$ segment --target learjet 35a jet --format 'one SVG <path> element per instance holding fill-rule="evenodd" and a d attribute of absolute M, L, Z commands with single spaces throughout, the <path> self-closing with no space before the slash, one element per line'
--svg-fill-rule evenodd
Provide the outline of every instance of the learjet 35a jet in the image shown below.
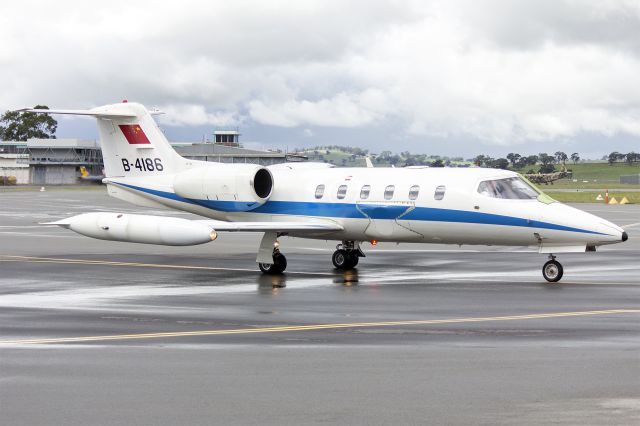
<path fill-rule="evenodd" d="M 339 241 L 332 258 L 334 267 L 341 269 L 354 268 L 363 254 L 361 242 L 412 242 L 450 244 L 533 246 L 550 257 L 541 270 L 545 279 L 554 283 L 562 278 L 563 268 L 553 255 L 558 253 L 594 251 L 597 246 L 622 242 L 628 239 L 625 231 L 609 221 L 557 202 L 542 193 L 515 172 L 501 170 L 476 168 L 336 168 L 326 164 L 310 163 L 287 163 L 265 167 L 255 164 L 233 164 L 199 161 L 183 158 L 171 147 L 149 111 L 141 104 L 125 102 L 86 110 L 20 110 L 40 113 L 94 116 L 97 120 L 104 161 L 105 182 L 109 195 L 140 206 L 172 208 L 209 218 L 200 220 L 106 212 L 92 212 L 53 222 L 83 235 L 104 240 L 180 246 L 201 244 L 215 240 L 218 232 L 237 231 L 264 233 L 255 259 L 263 273 L 281 274 L 287 266 L 286 257 L 281 253 L 278 237 L 285 236 Z"/>

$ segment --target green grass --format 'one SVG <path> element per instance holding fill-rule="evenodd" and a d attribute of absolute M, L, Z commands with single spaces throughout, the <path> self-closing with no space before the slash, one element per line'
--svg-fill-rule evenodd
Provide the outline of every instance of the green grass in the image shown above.
<path fill-rule="evenodd" d="M 571 203 L 604 203 L 604 201 L 595 201 L 598 193 L 592 192 L 556 192 L 547 194 L 557 201 Z M 619 203 L 624 196 L 628 199 L 630 203 L 640 203 L 640 192 L 609 192 L 609 198 L 615 197 Z"/>
<path fill-rule="evenodd" d="M 573 179 L 577 179 L 580 184 L 583 180 L 587 180 L 592 184 L 594 180 L 598 183 L 619 183 L 619 179 L 621 175 L 625 175 L 640 174 L 640 165 L 636 164 L 632 165 L 625 163 L 615 163 L 611 165 L 606 162 L 587 162 L 575 164 L 568 162 L 566 167 L 573 172 Z M 534 167 L 528 166 L 523 169 L 515 170 L 521 173 L 525 173 L 530 169 L 538 170 L 539 166 Z M 557 165 L 556 170 L 561 169 Z"/>
<path fill-rule="evenodd" d="M 567 165 L 567 167 L 573 171 L 573 179 L 577 179 L 579 181 L 586 180 L 590 180 L 618 182 L 621 175 L 625 175 L 640 174 L 640 165 L 629 165 L 626 163 L 615 163 L 611 165 L 608 163 L 602 162 L 604 163 L 581 163 L 574 165 Z"/>
<path fill-rule="evenodd" d="M 536 185 L 542 190 L 552 192 L 557 189 L 602 189 L 602 190 L 615 188 L 616 189 L 640 189 L 640 184 L 621 184 L 616 182 L 606 181 L 601 182 L 601 181 L 594 182 L 590 180 L 589 182 L 585 183 L 580 180 L 578 182 L 574 182 L 570 179 L 563 179 L 548 185 Z"/>

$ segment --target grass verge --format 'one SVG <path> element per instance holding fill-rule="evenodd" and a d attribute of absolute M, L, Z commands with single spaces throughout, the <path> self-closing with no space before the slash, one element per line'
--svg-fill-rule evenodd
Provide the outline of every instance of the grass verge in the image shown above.
<path fill-rule="evenodd" d="M 546 194 L 559 202 L 578 203 L 605 203 L 602 201 L 595 201 L 598 193 L 592 192 L 551 192 Z M 609 198 L 615 197 L 618 202 L 622 200 L 623 197 L 626 197 L 630 203 L 640 203 L 640 192 L 609 192 Z"/>

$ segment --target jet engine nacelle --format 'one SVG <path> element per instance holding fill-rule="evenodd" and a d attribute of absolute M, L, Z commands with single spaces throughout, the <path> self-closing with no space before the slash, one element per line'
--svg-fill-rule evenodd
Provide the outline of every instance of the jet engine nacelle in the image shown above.
<path fill-rule="evenodd" d="M 215 209 L 225 211 L 250 211 L 265 203 L 272 194 L 273 184 L 273 178 L 271 172 L 262 166 L 251 164 L 223 164 L 217 163 L 208 167 L 201 167 L 188 170 L 177 174 L 173 183 L 175 193 L 182 197 L 206 204 Z"/>
<path fill-rule="evenodd" d="M 50 223 L 64 227 L 86 236 L 99 239 L 126 242 L 178 246 L 185 246 L 202 244 L 215 240 L 217 236 L 216 232 L 211 227 L 201 223 L 181 218 L 101 212 L 93 212 L 78 215 L 73 217 Z"/>

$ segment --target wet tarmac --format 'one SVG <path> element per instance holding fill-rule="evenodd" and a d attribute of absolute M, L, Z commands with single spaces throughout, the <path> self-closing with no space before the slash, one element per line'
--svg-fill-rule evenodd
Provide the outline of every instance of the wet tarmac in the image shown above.
<path fill-rule="evenodd" d="M 547 284 L 539 271 L 546 257 L 524 248 L 439 246 L 416 244 L 363 246 L 367 255 L 356 270 L 342 273 L 331 268 L 330 257 L 336 243 L 285 238 L 280 241 L 289 265 L 285 276 L 261 276 L 254 262 L 259 234 L 222 234 L 217 241 L 203 246 L 174 248 L 92 240 L 56 227 L 43 227 L 36 223 L 90 211 L 123 211 L 191 217 L 187 214 L 138 208 L 107 197 L 103 189 L 0 193 L 0 424 L 33 424 L 227 424 L 635 424 L 640 418 L 640 206 L 576 205 L 625 227 L 630 241 L 589 253 L 560 255 L 566 273 L 559 284 Z"/>

